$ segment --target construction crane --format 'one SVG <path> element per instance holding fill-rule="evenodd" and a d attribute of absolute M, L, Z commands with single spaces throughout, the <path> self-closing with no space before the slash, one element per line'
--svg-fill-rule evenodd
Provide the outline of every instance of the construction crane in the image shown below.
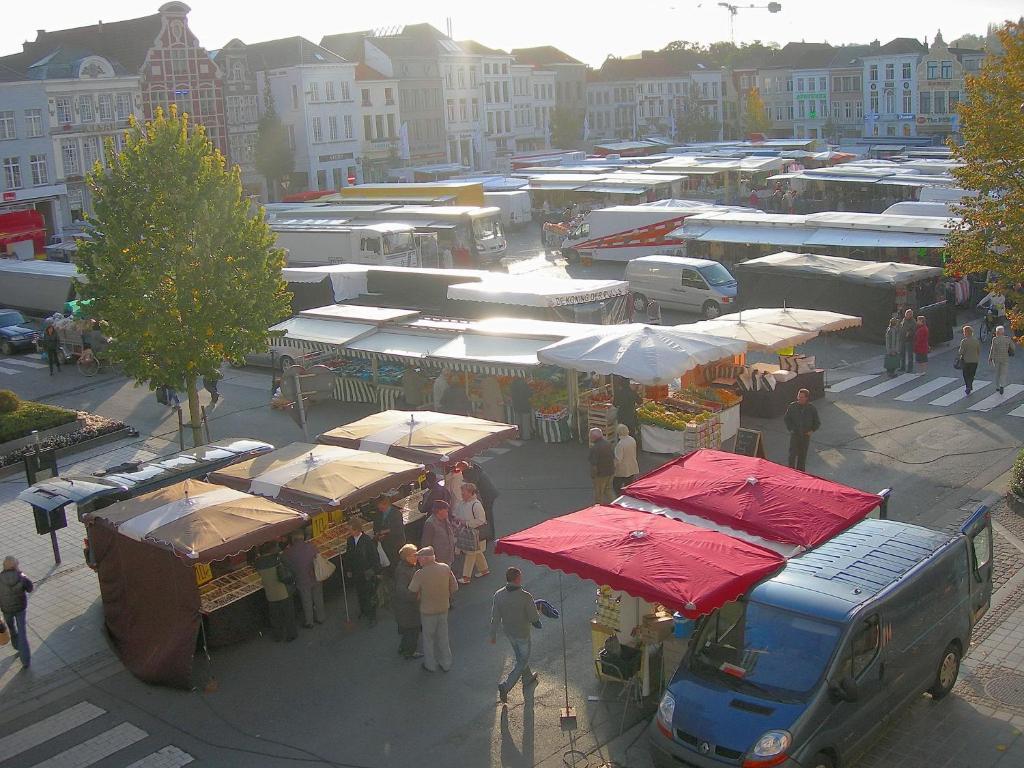
<path fill-rule="evenodd" d="M 766 9 L 772 14 L 780 12 L 782 8 L 781 4 L 777 2 L 771 2 L 766 5 L 738 5 L 725 2 L 718 2 L 718 5 L 727 9 L 730 14 L 730 34 L 732 43 L 735 44 L 734 20 L 739 10 L 756 9 Z"/>

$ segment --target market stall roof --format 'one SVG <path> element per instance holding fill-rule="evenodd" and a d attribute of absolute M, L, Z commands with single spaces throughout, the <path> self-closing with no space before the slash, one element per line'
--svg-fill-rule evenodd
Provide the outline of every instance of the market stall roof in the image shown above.
<path fill-rule="evenodd" d="M 809 246 L 822 246 L 864 248 L 924 248 L 939 249 L 947 246 L 946 235 L 925 234 L 895 231 L 873 231 L 842 229 L 827 227 L 819 227 L 808 233 L 802 244 Z"/>
<path fill-rule="evenodd" d="M 658 384 L 667 383 L 700 365 L 743 353 L 747 347 L 743 342 L 689 333 L 673 327 L 624 324 L 604 327 L 556 342 L 538 351 L 537 356 L 541 362 L 579 371 L 603 374 L 617 374 L 644 384 Z"/>
<path fill-rule="evenodd" d="M 384 455 L 335 446 L 293 443 L 263 456 L 218 470 L 209 476 L 211 481 L 251 493 L 305 506 L 352 506 L 417 480 L 423 466 Z"/>
<path fill-rule="evenodd" d="M 732 317 L 769 323 L 790 328 L 820 332 L 835 331 L 862 326 L 862 319 L 855 316 L 821 310 L 782 307 L 780 308 L 759 308 L 742 311 L 733 315 L 724 315 L 723 318 Z"/>
<path fill-rule="evenodd" d="M 304 525 L 308 519 L 306 514 L 285 507 L 270 500 L 220 485 L 214 485 L 197 480 L 186 481 L 115 504 L 90 514 L 91 519 L 105 522 L 127 537 L 170 549 L 178 556 L 201 562 L 223 559 L 283 535 Z"/>
<path fill-rule="evenodd" d="M 326 306 L 304 310 L 299 313 L 300 317 L 308 318 L 334 320 L 345 320 L 358 323 L 371 323 L 379 325 L 390 322 L 406 322 L 418 316 L 420 311 L 413 310 L 353 305 L 333 304 Z"/>
<path fill-rule="evenodd" d="M 466 300 L 539 307 L 555 307 L 628 295 L 629 283 L 621 280 L 567 279 L 552 277 L 536 277 L 529 274 L 491 277 L 487 281 L 449 285 L 448 298 L 454 300 Z"/>
<path fill-rule="evenodd" d="M 471 417 L 427 411 L 404 411 L 388 410 L 325 432 L 316 439 L 321 443 L 386 454 L 404 460 L 431 464 L 466 459 L 516 436 L 518 430 L 516 426 Z"/>
<path fill-rule="evenodd" d="M 626 486 L 623 493 L 631 497 L 680 511 L 768 539 L 810 548 L 832 537 L 865 517 L 882 503 L 879 496 L 778 465 L 768 461 L 710 449 L 702 449 L 668 463 Z"/>
<path fill-rule="evenodd" d="M 548 339 L 516 338 L 505 338 L 467 333 L 459 335 L 433 351 L 430 357 L 441 362 L 447 367 L 481 373 L 509 373 L 509 371 L 495 369 L 534 367 L 539 364 L 537 351 L 551 344 Z"/>
<path fill-rule="evenodd" d="M 289 319 L 271 327 L 270 332 L 282 334 L 285 339 L 338 346 L 343 346 L 372 333 L 377 329 L 374 325 L 298 316 Z"/>
<path fill-rule="evenodd" d="M 535 563 L 576 575 L 653 603 L 659 603 L 693 617 L 706 614 L 745 593 L 756 583 L 779 570 L 786 560 L 777 553 L 727 535 L 655 514 L 613 506 L 593 506 L 540 524 L 497 540 L 495 553 L 517 556 Z"/>
<path fill-rule="evenodd" d="M 796 329 L 751 319 L 742 319 L 737 315 L 733 314 L 678 327 L 687 331 L 743 341 L 747 344 L 748 349 L 775 350 L 791 347 L 804 343 L 818 336 L 818 331 Z"/>
<path fill-rule="evenodd" d="M 387 330 L 381 330 L 371 335 L 360 339 L 347 345 L 346 350 L 358 356 L 367 357 L 378 357 L 388 360 L 424 360 L 450 340 L 450 336 L 429 335 Z"/>
<path fill-rule="evenodd" d="M 303 268 L 293 267 L 282 269 L 282 276 L 285 281 L 291 283 L 319 283 L 324 280 L 330 280 L 332 287 L 335 301 L 343 301 L 350 300 L 367 293 L 367 267 L 363 265 L 340 264 L 318 267 L 307 267 Z"/>
<path fill-rule="evenodd" d="M 620 183 L 621 184 L 611 183 L 604 179 L 603 183 L 587 185 L 579 187 L 574 191 L 596 194 L 642 195 L 647 194 L 648 188 L 643 186 Z"/>
<path fill-rule="evenodd" d="M 752 272 L 762 270 L 774 271 L 778 270 L 807 275 L 834 276 L 850 282 L 879 285 L 902 285 L 928 278 L 939 277 L 943 274 L 942 268 L 892 262 L 871 262 L 823 255 L 782 252 L 741 262 L 742 267 Z"/>

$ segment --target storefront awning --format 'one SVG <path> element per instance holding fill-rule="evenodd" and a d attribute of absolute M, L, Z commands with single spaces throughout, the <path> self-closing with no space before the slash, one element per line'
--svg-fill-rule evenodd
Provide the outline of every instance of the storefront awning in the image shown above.
<path fill-rule="evenodd" d="M 518 556 L 529 561 L 581 577 L 653 603 L 659 603 L 693 617 L 704 615 L 744 594 L 755 584 L 779 570 L 786 561 L 780 554 L 722 533 L 656 514 L 613 506 L 593 506 L 540 524 L 497 540 L 495 553 Z"/>
<path fill-rule="evenodd" d="M 626 487 L 623 492 L 631 497 L 680 511 L 766 539 L 811 548 L 827 540 L 864 518 L 882 502 L 879 496 L 778 465 L 768 461 L 705 448 L 663 465 Z"/>

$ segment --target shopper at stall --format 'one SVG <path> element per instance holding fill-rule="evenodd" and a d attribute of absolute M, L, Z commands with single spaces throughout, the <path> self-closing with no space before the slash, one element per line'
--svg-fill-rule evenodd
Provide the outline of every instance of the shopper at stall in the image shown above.
<path fill-rule="evenodd" d="M 487 520 L 487 524 L 484 529 L 484 534 L 486 541 L 491 542 L 496 539 L 496 524 L 494 516 L 494 505 L 499 493 L 493 482 L 477 462 L 470 462 L 468 466 L 463 472 L 464 481 L 473 483 L 477 489 L 477 494 L 482 504 Z"/>
<path fill-rule="evenodd" d="M 267 542 L 261 548 L 254 567 L 260 577 L 268 604 L 269 621 L 274 639 L 279 642 L 296 640 L 298 633 L 295 606 L 290 587 L 286 582 L 290 581 L 294 582 L 294 575 L 287 563 L 282 562 L 277 542 Z"/>
<path fill-rule="evenodd" d="M 997 392 L 1002 395 L 1008 379 L 1009 358 L 1015 354 L 1014 346 L 1010 337 L 1006 335 L 1005 327 L 1001 325 L 996 327 L 989 351 L 988 362 L 994 368 L 996 381 Z"/>
<path fill-rule="evenodd" d="M 806 389 L 800 389 L 797 394 L 797 399 L 789 405 L 784 417 L 785 426 L 790 433 L 790 438 L 788 460 L 788 466 L 805 472 L 806 459 L 812 433 L 818 430 L 821 425 L 819 416 L 814 405 L 810 403 L 810 391 Z"/>
<path fill-rule="evenodd" d="M 419 368 L 410 367 L 405 369 L 402 375 L 402 382 L 404 407 L 411 410 L 415 410 L 421 408 L 425 403 L 425 394 L 430 383 L 428 379 L 422 374 Z"/>
<path fill-rule="evenodd" d="M 884 367 L 890 378 L 895 377 L 897 369 L 901 366 L 900 343 L 900 331 L 898 317 L 890 318 L 888 327 L 885 333 L 885 352 Z"/>
<path fill-rule="evenodd" d="M 530 669 L 529 662 L 531 651 L 531 628 L 541 629 L 541 625 L 536 605 L 532 595 L 522 588 L 522 572 L 517 567 L 509 567 L 506 571 L 506 584 L 493 595 L 490 624 L 490 643 L 496 644 L 497 633 L 500 628 L 511 645 L 515 662 L 505 679 L 497 685 L 501 703 L 507 703 L 508 693 L 520 679 L 524 690 L 538 682 L 538 675 Z"/>
<path fill-rule="evenodd" d="M 435 379 L 432 386 L 432 397 L 435 410 L 441 411 L 441 403 L 445 393 L 449 387 L 448 372 L 442 369 Z"/>
<path fill-rule="evenodd" d="M 448 613 L 451 607 L 451 598 L 458 589 L 458 584 L 449 566 L 437 560 L 434 549 L 428 545 L 418 550 L 417 555 L 420 566 L 411 579 L 408 589 L 418 597 L 423 640 L 424 661 L 422 665 L 424 670 L 434 672 L 439 668 L 446 672 L 452 668 L 452 657 L 448 634 Z"/>
<path fill-rule="evenodd" d="M 900 337 L 901 345 L 900 349 L 901 357 L 901 363 L 900 370 L 908 373 L 913 372 L 914 366 L 913 347 L 916 330 L 916 321 L 912 309 L 907 309 L 900 324 Z"/>
<path fill-rule="evenodd" d="M 416 651 L 421 629 L 420 611 L 416 595 L 408 589 L 418 568 L 417 549 L 413 544 L 404 544 L 399 551 L 399 559 L 395 568 L 394 587 L 392 606 L 401 640 L 397 652 L 406 659 L 421 658 L 423 654 Z"/>
<path fill-rule="evenodd" d="M 489 576 L 489 569 L 485 555 L 486 547 L 485 531 L 487 522 L 485 511 L 481 502 L 477 495 L 477 487 L 472 483 L 464 481 L 460 490 L 461 498 L 455 508 L 455 513 L 465 526 L 476 534 L 476 548 L 464 550 L 464 558 L 460 583 L 469 585 L 475 569 L 477 578 Z"/>
<path fill-rule="evenodd" d="M 530 440 L 532 436 L 533 418 L 533 409 L 531 401 L 532 391 L 525 378 L 517 376 L 512 379 L 509 385 L 508 392 L 512 408 L 519 431 L 519 439 L 524 440 Z"/>
<path fill-rule="evenodd" d="M 313 543 L 304 539 L 302 531 L 292 532 L 290 541 L 282 556 L 294 575 L 296 589 L 299 595 L 303 613 L 304 627 L 312 628 L 315 623 L 322 624 L 325 620 L 323 585 L 316 578 L 314 567 L 317 550 Z"/>
<path fill-rule="evenodd" d="M 501 423 L 505 423 L 504 401 L 500 383 L 495 376 L 490 375 L 483 378 L 481 382 L 481 396 L 482 406 L 481 415 L 483 419 Z"/>
<path fill-rule="evenodd" d="M 613 480 L 613 490 L 615 496 L 621 495 L 622 488 L 634 481 L 639 473 L 636 441 L 630 434 L 629 428 L 624 423 L 619 423 L 616 429 L 617 441 L 614 447 L 615 473 Z"/>
<path fill-rule="evenodd" d="M 0 612 L 10 637 L 12 647 L 17 653 L 23 668 L 29 668 L 31 656 L 26 617 L 28 602 L 28 594 L 33 591 L 34 586 L 31 580 L 21 572 L 17 558 L 8 555 L 4 559 L 0 576 Z"/>
<path fill-rule="evenodd" d="M 605 437 L 601 429 L 597 428 L 592 428 L 589 433 L 590 446 L 589 459 L 595 504 L 608 504 L 614 499 L 612 485 L 615 470 L 614 463 L 614 451 L 612 445 Z"/>
<path fill-rule="evenodd" d="M 965 386 L 965 395 L 971 395 L 974 381 L 980 359 L 981 349 L 980 341 L 974 336 L 973 326 L 965 325 L 962 330 L 963 338 L 959 346 L 957 359 L 960 365 Z"/>
<path fill-rule="evenodd" d="M 616 407 L 617 419 L 620 424 L 625 424 L 629 429 L 632 435 L 638 435 L 638 427 L 637 408 L 641 403 L 641 399 L 633 389 L 628 379 L 614 374 L 612 378 L 613 390 L 613 403 Z"/>
<path fill-rule="evenodd" d="M 346 576 L 355 587 L 360 613 L 359 618 L 367 618 L 371 627 L 376 625 L 376 589 L 380 563 L 375 540 L 364 533 L 358 521 L 353 520 L 350 524 L 350 535 L 346 543 L 346 549 L 343 560 Z"/>
<path fill-rule="evenodd" d="M 924 316 L 918 316 L 914 339 L 914 358 L 916 363 L 920 365 L 920 370 L 923 375 L 927 371 L 928 354 L 930 349 L 929 336 L 929 330 Z"/>
<path fill-rule="evenodd" d="M 463 472 L 468 467 L 468 463 L 464 461 L 459 461 L 450 465 L 449 469 L 446 473 L 444 479 L 444 483 L 450 495 L 450 504 L 453 509 L 461 499 L 461 488 L 464 481 Z"/>
<path fill-rule="evenodd" d="M 439 410 L 444 413 L 466 416 L 472 415 L 472 405 L 463 385 L 456 383 L 449 383 L 441 398 Z"/>
<path fill-rule="evenodd" d="M 388 571 L 393 571 L 399 560 L 399 551 L 406 543 L 405 524 L 402 510 L 392 502 L 391 496 L 381 495 L 375 501 L 376 512 L 373 519 L 373 530 L 375 539 L 379 542 L 390 563 Z"/>
<path fill-rule="evenodd" d="M 422 547 L 431 547 L 437 560 L 448 565 L 454 563 L 456 552 L 456 544 L 455 529 L 450 517 L 450 506 L 447 501 L 439 500 L 434 502 L 431 515 L 424 522 L 421 540 Z"/>

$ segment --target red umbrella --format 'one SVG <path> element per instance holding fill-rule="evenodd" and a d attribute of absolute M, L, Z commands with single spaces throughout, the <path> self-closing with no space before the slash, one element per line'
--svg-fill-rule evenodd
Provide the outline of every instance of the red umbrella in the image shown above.
<path fill-rule="evenodd" d="M 880 496 L 823 479 L 764 460 L 704 448 L 674 460 L 645 475 L 624 489 L 626 495 L 770 540 L 811 548 L 829 539 L 864 518 L 882 502 Z"/>
<path fill-rule="evenodd" d="M 494 548 L 497 553 L 514 555 L 535 563 L 576 575 L 654 603 L 659 603 L 693 617 L 705 614 L 745 593 L 751 586 L 780 569 L 786 560 L 779 554 L 721 533 L 658 515 L 612 506 L 593 506 L 543 523 L 500 539 Z"/>

